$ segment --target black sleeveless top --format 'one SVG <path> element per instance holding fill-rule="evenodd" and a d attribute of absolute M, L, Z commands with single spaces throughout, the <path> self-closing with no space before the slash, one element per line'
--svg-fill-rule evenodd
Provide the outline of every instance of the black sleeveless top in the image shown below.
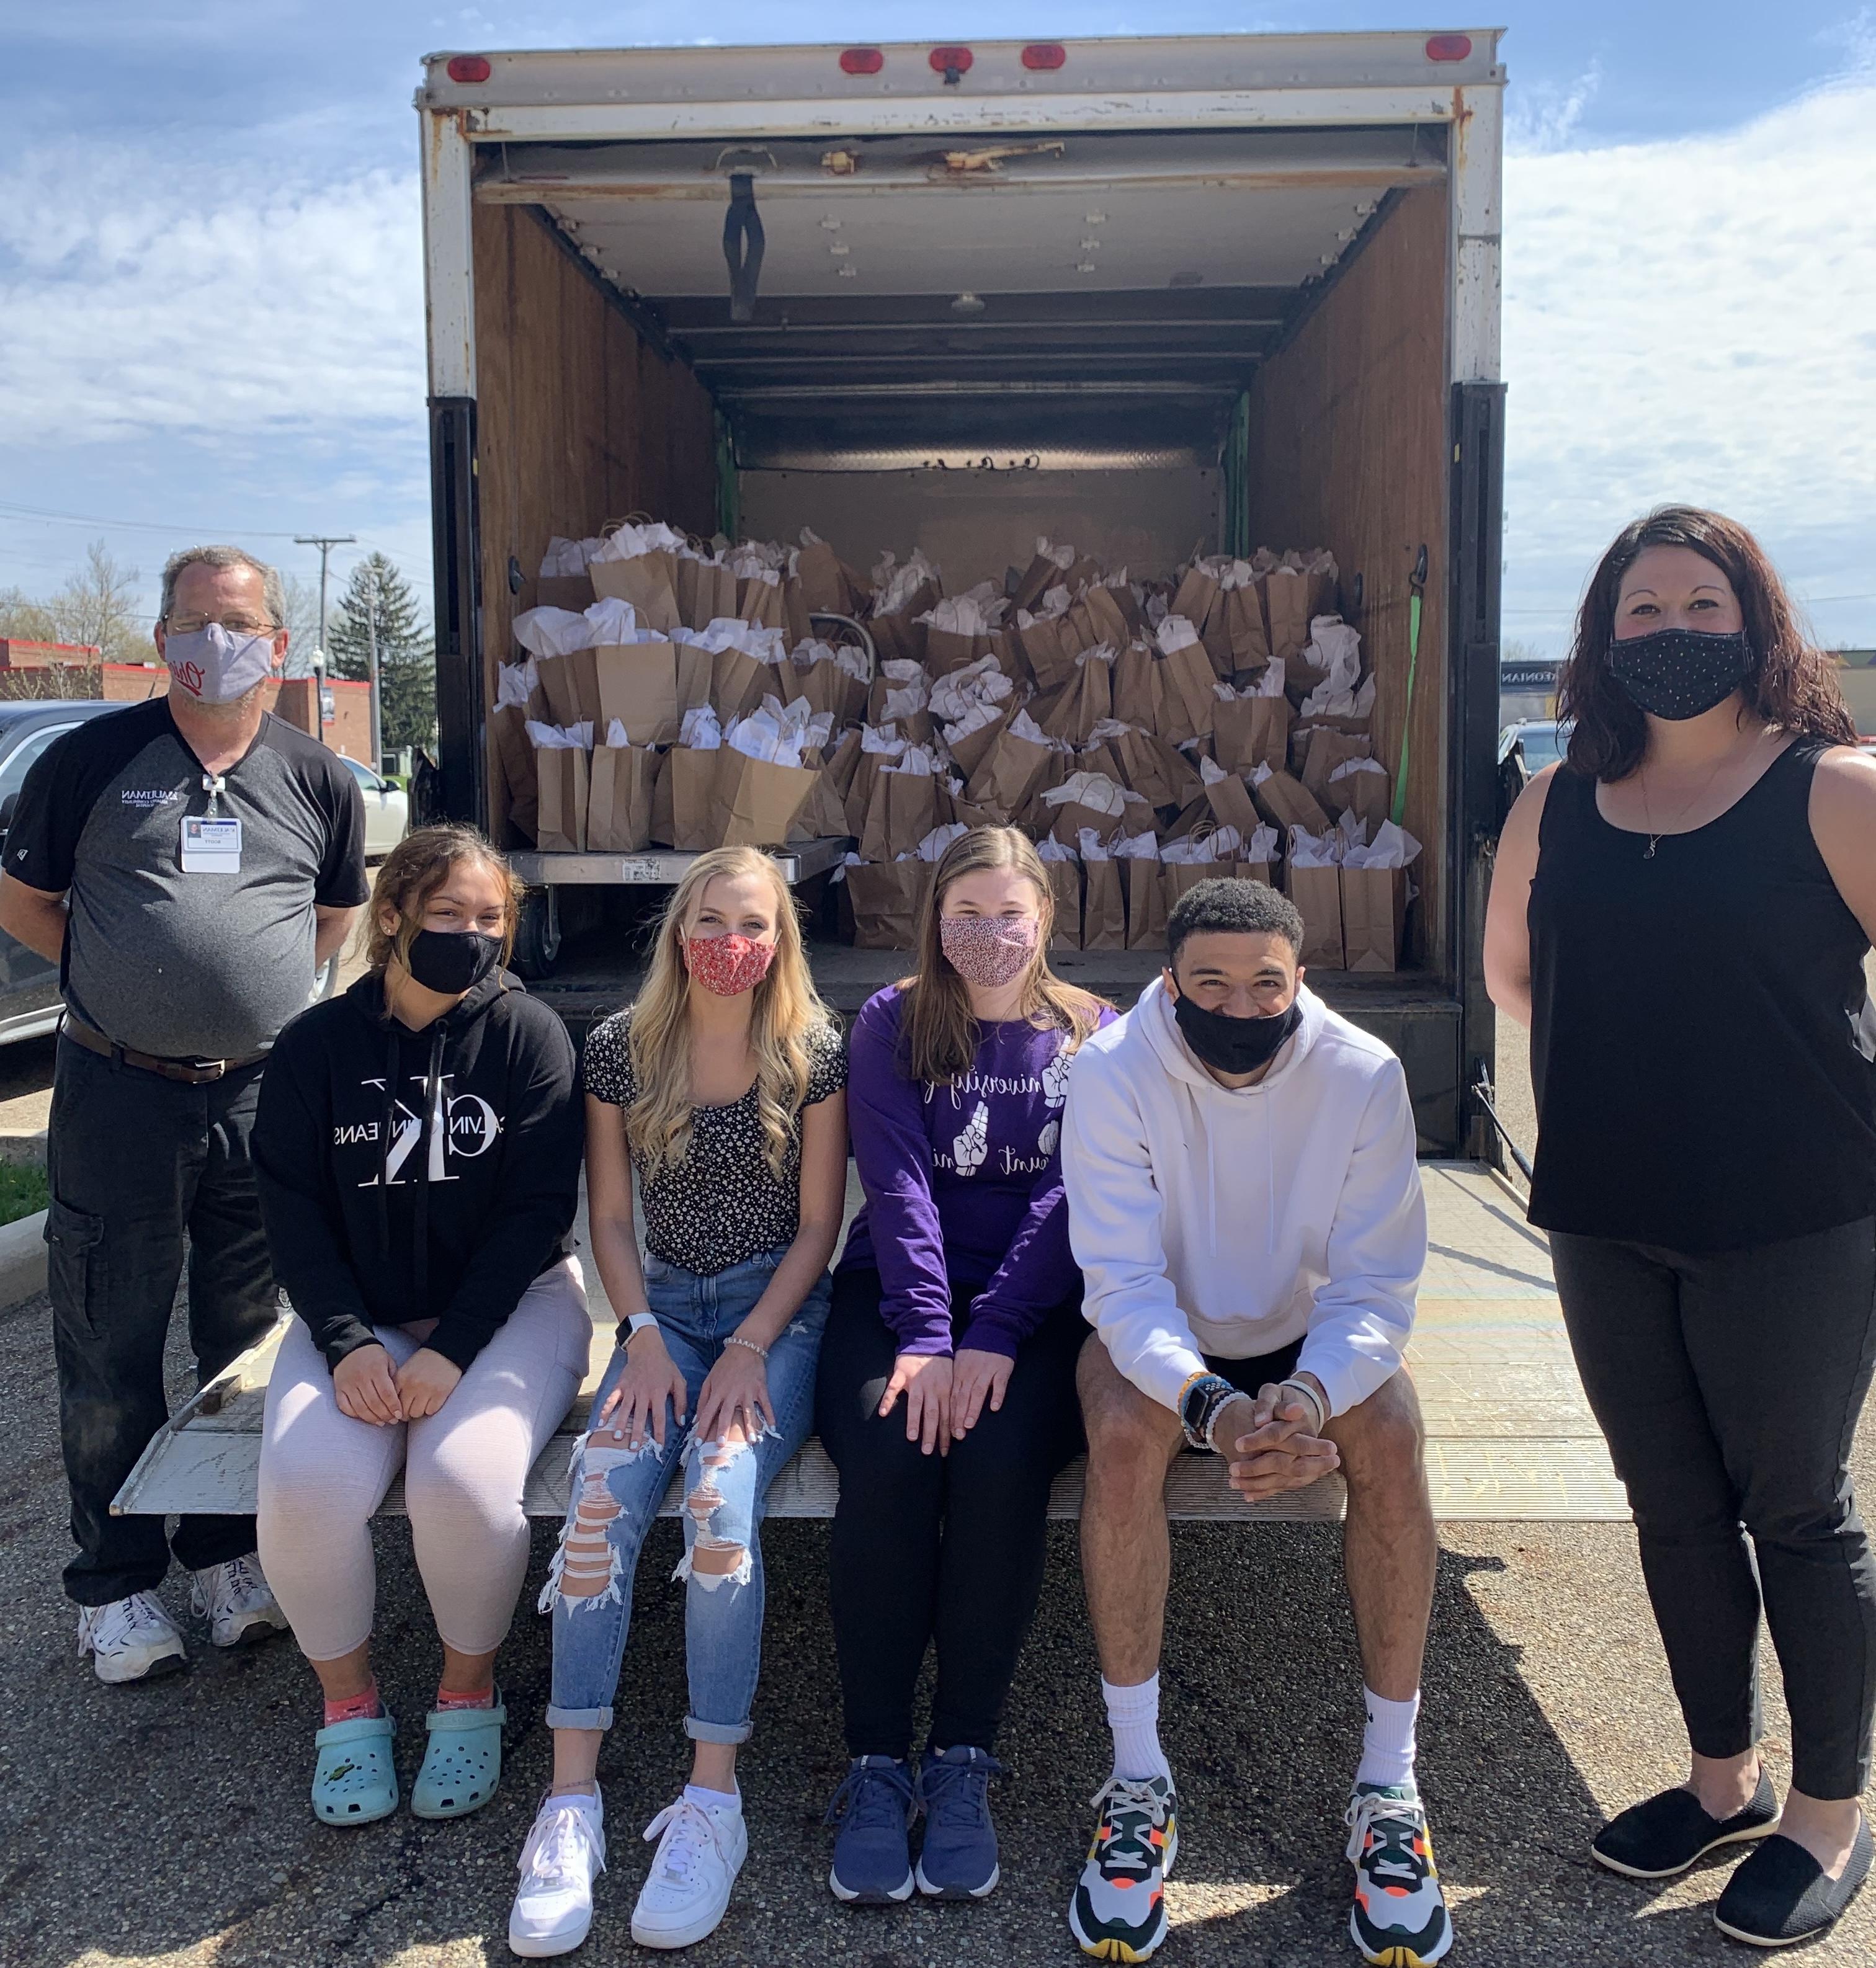
<path fill-rule="evenodd" d="M 1529 1220 L 1546 1229 L 1640 1242 L 1689 1253 L 1728 1251 L 1811 1233 L 1876 1215 L 1876 1033 L 1862 966 L 1869 940 L 1837 891 L 1811 834 L 1808 801 L 1821 743 L 1800 739 L 1723 815 L 1691 833 L 1660 837 L 1654 859 L 1645 859 L 1648 836 L 1613 827 L 1597 811 L 1596 781 L 1564 767 L 1555 774 L 1544 805 L 1528 913 L 1533 995 L 1531 1067 L 1539 1125 Z"/>

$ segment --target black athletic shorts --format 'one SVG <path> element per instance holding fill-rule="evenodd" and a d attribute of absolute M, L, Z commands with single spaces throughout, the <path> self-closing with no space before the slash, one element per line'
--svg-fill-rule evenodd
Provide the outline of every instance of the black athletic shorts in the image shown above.
<path fill-rule="evenodd" d="M 1207 1370 L 1230 1381 L 1234 1387 L 1254 1397 L 1265 1384 L 1278 1384 L 1295 1373 L 1304 1342 L 1301 1338 L 1273 1353 L 1241 1358 L 1228 1358 L 1203 1355 Z"/>

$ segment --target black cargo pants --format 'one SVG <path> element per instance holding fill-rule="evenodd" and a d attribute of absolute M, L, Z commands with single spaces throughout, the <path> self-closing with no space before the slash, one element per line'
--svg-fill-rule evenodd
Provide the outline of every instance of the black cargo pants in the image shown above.
<path fill-rule="evenodd" d="M 199 1085 L 183 1084 L 95 1054 L 62 1038 L 58 1044 L 48 1143 L 48 1276 L 73 1536 L 79 1549 L 63 1572 L 66 1594 L 80 1606 L 96 1606 L 159 1584 L 168 1568 L 170 1549 L 160 1516 L 111 1516 L 112 1500 L 167 1416 L 162 1360 L 187 1235 L 190 1337 L 202 1384 L 267 1332 L 276 1319 L 277 1294 L 260 1213 L 250 1147 L 262 1063 Z M 184 1516 L 173 1539 L 177 1561 L 200 1570 L 254 1551 L 256 1535 L 251 1516 Z"/>

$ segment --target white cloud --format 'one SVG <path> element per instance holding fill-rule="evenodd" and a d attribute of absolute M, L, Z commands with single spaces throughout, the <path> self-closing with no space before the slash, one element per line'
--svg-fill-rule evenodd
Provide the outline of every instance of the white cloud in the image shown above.
<path fill-rule="evenodd" d="M 424 385 L 422 258 L 416 186 L 409 174 L 374 171 L 316 187 L 272 178 L 265 166 L 188 169 L 149 152 L 66 146 L 34 152 L 0 176 L 0 428 L 14 445 L 96 442 L 171 431 L 208 443 L 299 432 L 344 443 L 422 416 Z"/>
<path fill-rule="evenodd" d="M 1761 532 L 1802 587 L 1823 596 L 1870 589 L 1871 516 L 1876 503 L 1876 80 L 1865 70 L 1732 131 L 1641 145 L 1511 154 L 1505 163 L 1504 372 L 1508 380 L 1508 608 L 1570 603 L 1602 546 L 1627 518 L 1659 501 L 1681 499 L 1725 509 Z M 1876 605 L 1852 612 L 1867 626 Z M 1533 626 L 1513 614 L 1511 633 Z"/>

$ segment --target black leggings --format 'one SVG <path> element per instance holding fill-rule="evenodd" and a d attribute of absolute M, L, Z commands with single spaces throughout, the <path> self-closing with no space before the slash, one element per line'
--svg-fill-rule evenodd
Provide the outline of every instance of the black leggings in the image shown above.
<path fill-rule="evenodd" d="M 1738 1251 L 1697 1255 L 1554 1232 L 1550 1238 L 1560 1296 L 1584 1387 L 1634 1510 L 1644 1576 L 1693 1750 L 1709 1758 L 1742 1754 L 1761 1733 L 1755 1651 L 1761 1591 L 1792 1720 L 1793 1786 L 1823 1800 L 1855 1797 L 1868 1783 L 1876 1685 L 1876 1569 L 1852 1494 L 1847 1461 L 1876 1353 L 1876 1219 Z M 1757 1581 L 1742 1526 L 1758 1560 Z"/>
<path fill-rule="evenodd" d="M 1052 1479 L 1084 1446 L 1074 1368 L 1087 1332 L 1077 1294 L 1057 1306 L 1018 1352 L 1002 1410 L 985 1408 L 971 1431 L 941 1457 L 906 1440 L 904 1397 L 883 1419 L 876 1413 L 896 1360 L 896 1340 L 881 1316 L 882 1283 L 876 1271 L 865 1269 L 837 1275 L 818 1365 L 816 1429 L 841 1478 L 830 1555 L 831 1605 L 850 1756 L 909 1756 L 915 1687 L 928 1646 L 935 1640 L 938 1671 L 931 1739 L 935 1746 L 990 1749 L 1041 1588 L 1047 1504 Z M 978 1288 L 959 1288 L 952 1301 L 955 1332 Z"/>

